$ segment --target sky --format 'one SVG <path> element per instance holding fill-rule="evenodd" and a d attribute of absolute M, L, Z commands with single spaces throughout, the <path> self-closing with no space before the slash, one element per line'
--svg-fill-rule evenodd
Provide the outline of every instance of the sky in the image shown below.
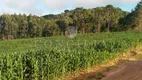
<path fill-rule="evenodd" d="M 105 5 L 111 4 L 122 9 L 122 10 L 129 11 L 129 12 L 133 9 L 134 9 L 136 5 L 140 0 L 0 0 L 0 14 L 6 13 L 11 14 L 15 13 L 19 14 L 19 13 L 23 14 L 24 13 L 28 15 L 29 14 L 43 16 L 41 15 L 52 14 L 58 14 L 62 12 L 64 12 L 64 10 L 71 10 L 76 8 L 77 7 L 89 8 L 93 8 L 103 6 L 107 6 Z"/>

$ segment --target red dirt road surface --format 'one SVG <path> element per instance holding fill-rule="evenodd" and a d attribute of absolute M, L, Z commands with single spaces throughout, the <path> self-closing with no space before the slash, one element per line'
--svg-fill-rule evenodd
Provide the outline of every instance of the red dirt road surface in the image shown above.
<path fill-rule="evenodd" d="M 133 61 L 127 62 L 123 64 L 120 65 L 119 68 L 116 69 L 107 73 L 106 75 L 107 76 L 102 79 L 103 80 L 142 80 L 142 60 L 138 60 L 140 61 Z"/>

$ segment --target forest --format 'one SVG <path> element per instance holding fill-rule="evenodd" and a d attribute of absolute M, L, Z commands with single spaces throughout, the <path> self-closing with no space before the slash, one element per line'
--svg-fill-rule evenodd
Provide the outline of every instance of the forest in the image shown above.
<path fill-rule="evenodd" d="M 42 16 L 31 15 L 21 14 L 4 14 L 0 16 L 0 38 L 1 40 L 6 39 L 12 39 L 27 38 L 42 37 L 46 37 L 60 35 L 65 35 L 65 32 L 68 26 L 73 26 L 77 27 L 77 32 L 82 34 L 86 33 L 90 33 L 109 32 L 128 31 L 133 31 L 142 30 L 142 19 L 141 21 L 142 15 L 142 1 L 140 1 L 135 8 L 135 9 L 130 12 L 124 11 L 117 7 L 115 7 L 112 5 L 108 5 L 104 7 L 99 7 L 88 9 L 87 9 L 80 7 L 73 10 L 65 10 L 63 13 L 59 14 L 50 14 Z"/>

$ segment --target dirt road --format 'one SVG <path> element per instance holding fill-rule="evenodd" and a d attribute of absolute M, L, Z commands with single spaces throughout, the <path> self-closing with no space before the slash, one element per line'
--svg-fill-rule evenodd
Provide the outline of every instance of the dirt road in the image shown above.
<path fill-rule="evenodd" d="M 105 77 L 101 80 L 142 80 L 142 60 L 138 60 L 140 61 L 133 61 L 127 62 L 123 64 L 122 64 L 116 69 L 114 69 L 114 70 L 107 73 L 106 77 Z"/>

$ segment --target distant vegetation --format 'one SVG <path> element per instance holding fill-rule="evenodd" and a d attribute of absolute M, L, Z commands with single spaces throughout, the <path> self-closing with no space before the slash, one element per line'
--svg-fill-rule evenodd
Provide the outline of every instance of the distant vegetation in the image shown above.
<path fill-rule="evenodd" d="M 78 8 L 74 9 L 76 10 L 65 10 L 64 13 L 63 13 L 56 15 L 51 14 L 40 17 L 31 15 L 19 14 L 20 15 L 15 14 L 11 15 L 7 14 L 4 14 L 0 16 L 0 38 L 3 39 L 10 39 L 25 38 L 40 37 L 44 37 L 58 35 L 65 35 L 66 28 L 69 26 L 74 26 L 78 28 L 78 33 L 83 33 L 102 32 L 106 32 L 125 31 L 138 30 L 142 30 L 142 1 L 140 1 L 132 12 L 129 13 L 129 12 L 124 11 L 119 8 L 113 7 L 112 5 L 108 5 L 105 7 L 99 7 L 90 9 Z"/>

